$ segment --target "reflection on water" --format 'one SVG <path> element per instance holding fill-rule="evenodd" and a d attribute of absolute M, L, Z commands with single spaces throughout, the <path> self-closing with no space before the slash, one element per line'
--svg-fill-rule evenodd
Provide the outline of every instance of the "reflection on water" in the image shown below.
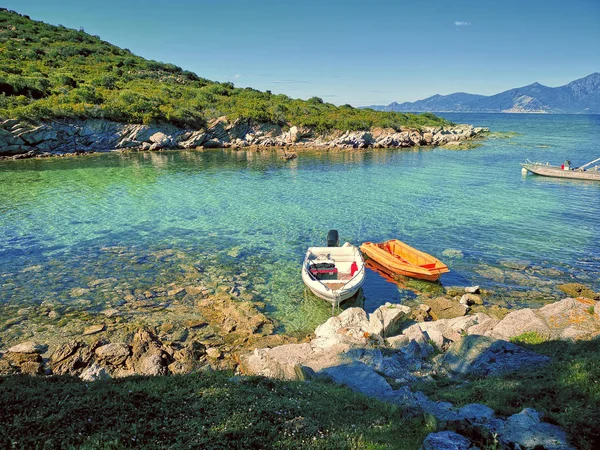
<path fill-rule="evenodd" d="M 287 162 L 279 150 L 247 151 L 220 150 L 142 153 L 115 153 L 82 157 L 0 162 L 0 321 L 17 315 L 20 307 L 49 301 L 96 313 L 123 300 L 127 293 L 162 287 L 188 276 L 195 282 L 230 286 L 265 306 L 261 309 L 279 322 L 281 331 L 311 330 L 330 315 L 330 305 L 305 292 L 299 272 L 306 248 L 323 243 L 328 229 L 339 229 L 341 239 L 355 244 L 397 238 L 440 258 L 452 269 L 436 284 L 387 277 L 369 268 L 363 291 L 365 309 L 370 312 L 386 302 L 407 302 L 423 291 L 434 295 L 441 286 L 479 284 L 508 298 L 508 305 L 536 304 L 533 300 L 558 297 L 557 283 L 578 281 L 600 291 L 600 223 L 597 212 L 600 201 L 600 183 L 563 181 L 521 176 L 519 162 L 529 159 L 582 163 L 592 159 L 600 133 L 600 119 L 587 116 L 552 117 L 501 115 L 477 115 L 449 118 L 455 122 L 468 121 L 500 131 L 519 132 L 504 139 L 489 139 L 482 147 L 467 152 L 438 149 L 327 151 L 308 151 Z M 88 290 L 76 298 L 77 289 Z"/>

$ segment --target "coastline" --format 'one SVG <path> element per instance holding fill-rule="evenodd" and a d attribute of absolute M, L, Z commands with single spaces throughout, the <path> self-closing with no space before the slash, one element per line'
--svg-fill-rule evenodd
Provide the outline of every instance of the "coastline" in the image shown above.
<path fill-rule="evenodd" d="M 265 148 L 281 148 L 285 150 L 298 151 L 305 149 L 355 149 L 378 148 L 405 148 L 417 146 L 439 146 L 446 145 L 458 148 L 464 141 L 480 138 L 490 130 L 470 125 L 456 125 L 444 127 L 424 127 L 420 129 L 403 128 L 399 131 L 389 128 L 375 128 L 371 130 L 319 132 L 312 128 L 263 123 L 241 119 L 230 122 L 224 117 L 211 121 L 206 128 L 201 130 L 183 129 L 170 125 L 144 125 L 126 124 L 97 119 L 70 121 L 58 121 L 32 125 L 11 119 L 0 122 L 0 159 L 17 159 L 115 151 L 152 151 L 182 149 L 199 149 L 222 148 L 259 150 Z M 291 159 L 294 155 L 284 155 Z"/>

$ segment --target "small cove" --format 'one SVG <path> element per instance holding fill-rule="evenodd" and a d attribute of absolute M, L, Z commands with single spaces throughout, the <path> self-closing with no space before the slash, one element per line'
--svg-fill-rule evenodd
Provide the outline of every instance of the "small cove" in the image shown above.
<path fill-rule="evenodd" d="M 32 310 L 45 302 L 93 318 L 107 309 L 128 309 L 126 296 L 184 280 L 234 288 L 260 305 L 267 315 L 277 321 L 280 333 L 308 333 L 331 314 L 330 306 L 306 292 L 300 277 L 300 266 L 306 247 L 323 243 L 328 229 L 339 229 L 341 239 L 357 244 L 395 237 L 441 258 L 452 270 L 441 278 L 443 286 L 479 284 L 495 293 L 500 306 L 534 306 L 560 297 L 556 284 L 576 281 L 600 290 L 600 183 L 522 177 L 518 163 L 527 159 L 560 163 L 568 158 L 577 166 L 598 157 L 600 116 L 446 114 L 451 121 L 490 127 L 494 133 L 477 149 L 462 151 L 434 148 L 399 150 L 355 150 L 301 153 L 298 159 L 284 162 L 277 152 L 218 150 L 152 153 L 102 154 L 80 157 L 0 162 L 0 324 L 23 317 L 32 320 Z M 410 281 L 404 290 L 369 271 L 364 289 L 365 309 L 370 312 L 387 301 L 404 302 L 415 296 L 412 290 L 435 290 L 435 286 Z M 167 296 L 127 311 L 139 318 L 152 315 L 159 324 L 162 314 L 174 308 Z M 447 249 L 461 250 L 462 257 L 442 256 Z M 44 318 L 38 328 L 53 320 Z M 6 335 L 7 343 L 18 336 Z"/>

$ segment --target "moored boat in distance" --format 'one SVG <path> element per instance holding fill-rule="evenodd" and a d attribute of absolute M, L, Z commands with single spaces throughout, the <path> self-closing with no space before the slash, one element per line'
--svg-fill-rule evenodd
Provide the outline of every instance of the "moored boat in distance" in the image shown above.
<path fill-rule="evenodd" d="M 360 247 L 361 251 L 380 265 L 391 272 L 409 277 L 431 281 L 436 281 L 440 275 L 449 271 L 448 267 L 435 257 L 412 247 L 397 239 L 394 239 L 379 243 L 364 242 Z"/>
<path fill-rule="evenodd" d="M 333 235 L 331 230 L 328 236 L 328 244 L 333 246 L 321 247 L 311 247 L 307 249 L 302 269 L 302 279 L 306 286 L 317 296 L 330 302 L 335 306 L 356 294 L 364 282 L 365 278 L 364 260 L 358 248 L 347 242 L 339 248 L 337 242 L 330 237 L 337 236 L 337 232 Z"/>
<path fill-rule="evenodd" d="M 521 163 L 523 170 L 537 175 L 551 177 L 585 180 L 600 181 L 600 165 L 597 165 L 588 169 L 586 168 L 595 163 L 600 162 L 600 158 L 599 158 L 577 168 L 570 168 L 570 161 L 565 161 L 565 164 L 558 166 L 551 165 L 548 163 L 534 163 L 529 161 L 526 163 Z"/>

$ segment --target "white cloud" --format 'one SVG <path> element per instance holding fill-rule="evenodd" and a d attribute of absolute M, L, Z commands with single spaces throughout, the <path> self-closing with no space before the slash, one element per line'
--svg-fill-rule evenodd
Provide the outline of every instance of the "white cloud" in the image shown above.
<path fill-rule="evenodd" d="M 470 26 L 471 24 L 471 22 L 461 21 L 456 21 L 454 22 L 455 26 Z"/>
<path fill-rule="evenodd" d="M 232 77 L 235 79 L 239 78 L 242 76 L 240 74 L 236 74 Z"/>

